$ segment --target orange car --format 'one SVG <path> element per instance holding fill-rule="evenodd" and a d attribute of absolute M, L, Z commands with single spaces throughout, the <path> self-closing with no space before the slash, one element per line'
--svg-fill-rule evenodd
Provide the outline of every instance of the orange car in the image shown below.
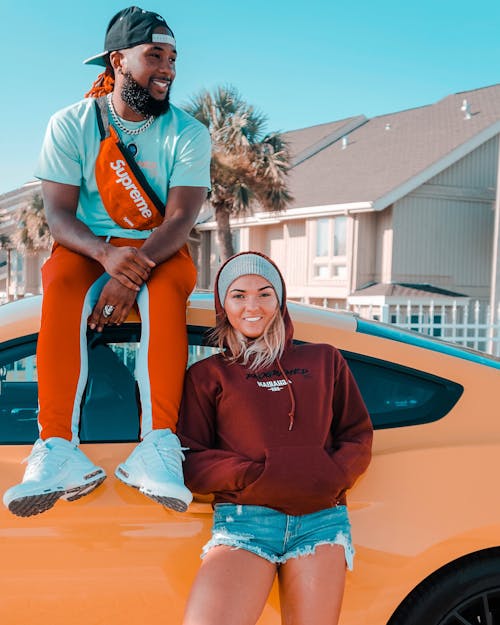
<path fill-rule="evenodd" d="M 357 380 L 376 428 L 372 464 L 348 495 L 356 554 L 354 571 L 349 574 L 340 625 L 492 625 L 500 623 L 500 458 L 499 361 L 452 345 L 353 316 L 290 303 L 298 341 L 330 342 L 342 350 Z M 59 502 L 53 509 L 37 517 L 17 518 L 2 507 L 0 514 L 0 623 L 7 625 L 102 625 L 180 624 L 186 597 L 199 563 L 200 549 L 210 536 L 211 502 L 197 497 L 185 514 L 170 512 L 112 478 L 115 466 L 129 454 L 138 434 L 138 412 L 132 372 L 141 329 L 139 322 L 131 322 L 89 337 L 89 379 L 82 408 L 81 439 L 86 454 L 110 476 L 96 492 L 74 503 Z M 2 491 L 22 478 L 22 463 L 36 437 L 37 379 L 34 355 L 40 316 L 39 296 L 0 306 L 0 487 Z M 203 344 L 204 331 L 214 323 L 211 294 L 194 294 L 188 312 L 191 362 L 213 352 Z M 280 624 L 278 592 L 274 589 L 259 621 L 261 625 Z"/>

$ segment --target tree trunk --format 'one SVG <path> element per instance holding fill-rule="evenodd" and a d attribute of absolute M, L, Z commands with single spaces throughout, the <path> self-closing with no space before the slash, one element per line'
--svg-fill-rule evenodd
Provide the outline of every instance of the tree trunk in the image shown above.
<path fill-rule="evenodd" d="M 234 251 L 230 226 L 230 211 L 224 206 L 215 206 L 215 214 L 217 226 L 217 240 L 222 263 L 223 262 L 233 255 Z"/>

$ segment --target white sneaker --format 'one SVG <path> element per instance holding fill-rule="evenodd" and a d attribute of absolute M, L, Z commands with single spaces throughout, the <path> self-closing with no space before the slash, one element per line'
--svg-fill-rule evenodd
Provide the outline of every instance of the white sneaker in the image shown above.
<path fill-rule="evenodd" d="M 125 462 L 121 463 L 116 469 L 115 476 L 126 484 L 135 488 L 156 502 L 179 512 L 184 512 L 192 500 L 192 494 L 184 485 L 182 466 L 184 456 L 178 437 L 169 429 L 153 430 L 137 445 Z"/>
<path fill-rule="evenodd" d="M 60 498 L 70 501 L 76 500 L 90 493 L 102 483 L 106 477 L 104 470 L 94 465 L 76 445 L 65 439 L 57 437 L 52 437 L 44 441 L 39 439 L 35 442 L 30 455 L 25 461 L 27 465 L 22 482 L 8 489 L 3 496 L 3 504 L 16 516 L 26 517 L 44 512 L 52 507 Z"/>

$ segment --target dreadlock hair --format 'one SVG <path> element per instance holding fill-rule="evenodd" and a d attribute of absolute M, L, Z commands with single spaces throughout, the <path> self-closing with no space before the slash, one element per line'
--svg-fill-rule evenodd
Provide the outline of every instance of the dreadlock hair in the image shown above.
<path fill-rule="evenodd" d="M 285 344 L 285 325 L 279 305 L 261 336 L 254 339 L 249 339 L 232 327 L 224 311 L 217 316 L 216 325 L 209 336 L 210 342 L 224 352 L 224 357 L 233 362 L 238 361 L 252 371 L 262 369 L 270 365 L 282 356 Z"/>
<path fill-rule="evenodd" d="M 98 98 L 106 95 L 112 92 L 114 87 L 114 73 L 111 67 L 107 66 L 104 72 L 101 72 L 93 83 L 89 91 L 85 95 L 86 98 Z"/>

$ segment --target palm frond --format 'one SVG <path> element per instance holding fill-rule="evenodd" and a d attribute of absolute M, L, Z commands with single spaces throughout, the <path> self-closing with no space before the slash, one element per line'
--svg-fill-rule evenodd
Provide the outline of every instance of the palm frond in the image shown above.
<path fill-rule="evenodd" d="M 52 243 L 52 239 L 49 228 L 45 216 L 43 201 L 41 194 L 37 193 L 32 196 L 31 200 L 28 204 L 23 206 L 18 210 L 17 219 L 20 227 L 15 231 L 11 238 L 16 247 L 24 250 L 31 251 L 43 249 L 50 249 Z"/>
<path fill-rule="evenodd" d="M 251 212 L 261 205 L 267 210 L 283 210 L 292 198 L 287 189 L 287 176 L 290 166 L 290 155 L 288 147 L 281 134 L 276 132 L 265 134 L 266 116 L 245 101 L 234 86 L 224 85 L 215 88 L 212 92 L 204 90 L 194 96 L 183 108 L 208 127 L 212 141 L 211 184 L 212 188 L 210 202 L 217 214 L 234 215 Z M 222 233 L 218 231 L 219 244 L 227 245 L 230 238 L 227 232 Z M 229 219 L 217 219 L 218 226 L 229 228 Z M 222 251 L 222 256 L 227 257 L 232 250 L 227 249 Z"/>

